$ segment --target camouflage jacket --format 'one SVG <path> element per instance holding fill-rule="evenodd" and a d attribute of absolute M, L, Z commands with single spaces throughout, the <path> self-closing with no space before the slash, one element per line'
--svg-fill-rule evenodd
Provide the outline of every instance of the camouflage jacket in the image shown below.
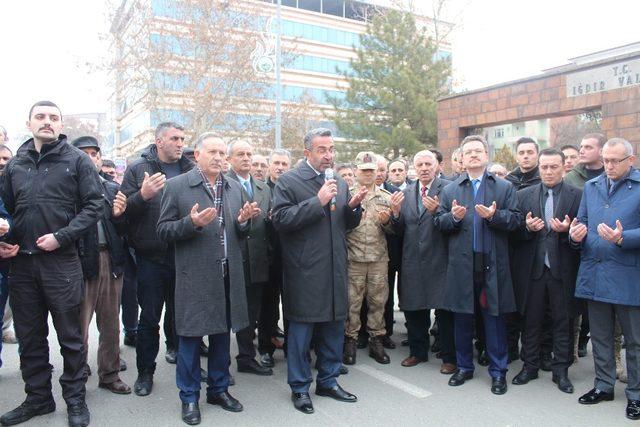
<path fill-rule="evenodd" d="M 369 262 L 388 261 L 388 257 L 387 242 L 385 237 L 385 233 L 392 233 L 392 227 L 390 221 L 384 225 L 381 224 L 379 218 L 379 212 L 384 211 L 388 211 L 391 205 L 391 193 L 385 190 L 375 186 L 375 191 L 367 193 L 361 204 L 363 210 L 361 220 L 358 226 L 347 233 L 347 239 L 348 261 Z M 355 188 L 352 188 L 350 192 L 355 193 Z"/>

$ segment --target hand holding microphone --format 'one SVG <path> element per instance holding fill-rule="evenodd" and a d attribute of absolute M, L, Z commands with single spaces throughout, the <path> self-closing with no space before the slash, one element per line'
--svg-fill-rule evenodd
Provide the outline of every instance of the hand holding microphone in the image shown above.
<path fill-rule="evenodd" d="M 334 173 L 333 169 L 329 168 L 325 170 L 325 183 L 321 188 L 318 193 L 318 197 L 322 206 L 326 206 L 329 202 L 331 210 L 335 210 L 336 202 L 337 186 L 337 182 L 334 178 Z"/>

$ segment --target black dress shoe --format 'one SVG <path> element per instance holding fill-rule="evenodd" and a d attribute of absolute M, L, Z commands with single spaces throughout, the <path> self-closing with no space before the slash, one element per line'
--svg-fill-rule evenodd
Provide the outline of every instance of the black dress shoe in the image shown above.
<path fill-rule="evenodd" d="M 200 382 L 206 383 L 208 379 L 208 372 L 205 370 L 201 368 L 200 369 Z"/>
<path fill-rule="evenodd" d="M 69 427 L 87 427 L 90 423 L 90 413 L 87 406 L 85 402 L 81 402 L 76 404 L 68 405 L 67 409 L 68 419 L 68 423 Z"/>
<path fill-rule="evenodd" d="M 358 335 L 357 342 L 357 349 L 363 349 L 367 347 L 368 343 L 368 339 L 369 339 L 368 335 Z"/>
<path fill-rule="evenodd" d="M 486 351 L 487 350 L 482 350 L 478 355 L 478 364 L 481 366 L 488 366 L 490 362 L 489 359 L 488 355 Z"/>
<path fill-rule="evenodd" d="M 209 348 L 208 347 L 204 342 L 205 341 L 201 341 L 200 344 L 199 348 L 199 352 L 201 357 L 208 357 L 209 352 Z"/>
<path fill-rule="evenodd" d="M 502 377 L 493 378 L 492 381 L 491 392 L 494 394 L 498 395 L 502 395 L 506 393 L 507 391 L 507 386 L 506 379 L 504 376 Z"/>
<path fill-rule="evenodd" d="M 224 409 L 228 411 L 235 412 L 242 412 L 243 408 L 242 404 L 238 400 L 233 397 L 227 392 L 223 392 L 221 393 L 215 394 L 207 396 L 207 403 L 214 405 L 219 405 Z"/>
<path fill-rule="evenodd" d="M 354 395 L 342 389 L 340 385 L 337 385 L 332 388 L 326 388 L 316 387 L 315 394 L 321 396 L 330 397 L 338 401 L 352 403 L 357 401 L 357 397 Z"/>
<path fill-rule="evenodd" d="M 251 361 L 238 363 L 238 372 L 251 373 L 262 376 L 268 376 L 273 375 L 273 370 L 270 368 L 262 366 L 256 361 L 252 359 Z"/>
<path fill-rule="evenodd" d="M 4 426 L 10 426 L 25 422 L 36 416 L 48 414 L 55 411 L 56 407 L 54 400 L 53 399 L 42 403 L 32 403 L 24 402 L 16 408 L 6 413 L 0 417 L 0 423 Z"/>
<path fill-rule="evenodd" d="M 628 403 L 626 409 L 626 417 L 632 420 L 636 420 L 640 419 L 640 400 L 634 400 L 628 399 Z"/>
<path fill-rule="evenodd" d="M 165 355 L 165 359 L 167 363 L 172 364 L 176 364 L 177 362 L 177 354 L 175 349 L 173 348 L 167 348 Z"/>
<path fill-rule="evenodd" d="M 314 413 L 314 410 L 312 402 L 310 398 L 309 393 L 305 392 L 300 393 L 292 392 L 291 399 L 294 405 L 295 409 L 296 409 L 306 414 L 310 414 Z"/>
<path fill-rule="evenodd" d="M 458 386 L 462 385 L 468 380 L 472 379 L 473 377 L 473 372 L 464 371 L 459 369 L 449 378 L 448 384 L 450 386 Z"/>
<path fill-rule="evenodd" d="M 574 392 L 574 388 L 572 384 L 567 375 L 558 375 L 554 374 L 552 377 L 552 381 L 558 385 L 558 389 L 559 389 L 564 392 L 570 394 Z"/>
<path fill-rule="evenodd" d="M 614 400 L 614 392 L 608 393 L 594 388 L 579 398 L 579 403 L 584 404 L 595 404 L 599 403 L 603 401 L 610 401 Z"/>
<path fill-rule="evenodd" d="M 517 385 L 522 385 L 526 384 L 530 381 L 538 378 L 539 376 L 537 371 L 530 371 L 525 368 L 523 368 L 512 380 L 512 384 Z"/>
<path fill-rule="evenodd" d="M 153 386 L 153 374 L 145 372 L 139 374 L 135 382 L 134 387 L 134 393 L 139 396 L 146 396 L 150 394 L 152 390 Z"/>
<path fill-rule="evenodd" d="M 201 416 L 198 402 L 194 402 L 190 403 L 182 403 L 182 419 L 186 424 L 191 425 L 195 425 L 200 424 L 201 420 Z"/>
<path fill-rule="evenodd" d="M 134 347 L 135 349 L 137 338 L 137 334 L 133 332 L 128 332 L 130 333 L 125 333 L 123 342 L 125 346 Z"/>
<path fill-rule="evenodd" d="M 270 368 L 275 366 L 275 361 L 272 355 L 268 353 L 266 353 L 262 355 L 261 354 L 260 363 L 262 366 Z"/>
<path fill-rule="evenodd" d="M 396 348 L 396 344 L 389 336 L 385 335 L 382 338 L 382 344 L 385 349 L 394 349 Z"/>

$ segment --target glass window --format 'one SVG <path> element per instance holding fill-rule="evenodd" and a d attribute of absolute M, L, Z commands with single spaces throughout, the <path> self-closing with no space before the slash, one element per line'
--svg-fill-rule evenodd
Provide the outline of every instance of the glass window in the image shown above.
<path fill-rule="evenodd" d="M 343 10 L 344 0 L 322 0 L 322 4 L 323 8 L 322 9 L 323 13 L 343 17 Z"/>
<path fill-rule="evenodd" d="M 298 8 L 311 11 L 320 12 L 321 12 L 321 0 L 298 0 Z"/>

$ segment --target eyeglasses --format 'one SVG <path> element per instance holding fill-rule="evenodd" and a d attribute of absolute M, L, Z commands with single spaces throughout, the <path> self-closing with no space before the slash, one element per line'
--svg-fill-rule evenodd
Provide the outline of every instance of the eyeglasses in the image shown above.
<path fill-rule="evenodd" d="M 632 155 L 628 155 L 620 159 L 604 159 L 603 157 L 603 162 L 605 165 L 609 165 L 609 164 L 615 167 L 619 165 L 624 161 L 630 158 L 631 156 Z"/>

